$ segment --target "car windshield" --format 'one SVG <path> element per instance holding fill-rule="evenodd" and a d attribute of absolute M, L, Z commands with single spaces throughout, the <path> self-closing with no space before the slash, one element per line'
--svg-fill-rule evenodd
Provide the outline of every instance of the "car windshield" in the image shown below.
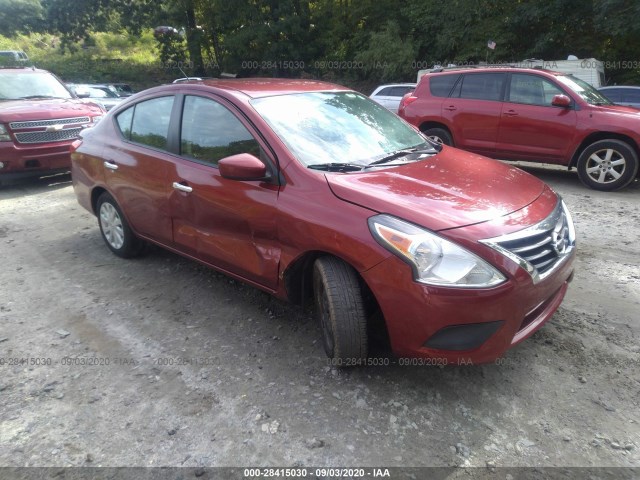
<path fill-rule="evenodd" d="M 555 78 L 570 89 L 588 103 L 594 105 L 613 105 L 613 103 L 601 93 L 588 83 L 578 78 L 571 75 L 562 75 Z"/>
<path fill-rule="evenodd" d="M 10 100 L 36 98 L 73 98 L 70 93 L 52 74 L 41 72 L 17 72 L 0 72 L 0 100 Z"/>
<path fill-rule="evenodd" d="M 110 90 L 106 87 L 77 86 L 76 92 L 81 92 L 85 91 L 88 92 L 90 98 L 118 98 L 118 95 Z"/>
<path fill-rule="evenodd" d="M 426 144 L 423 136 L 384 107 L 355 92 L 311 92 L 258 98 L 251 101 L 254 108 L 265 120 L 300 162 L 306 166 L 342 163 L 367 165 L 397 151 L 423 146 L 432 148 L 431 144 Z"/>

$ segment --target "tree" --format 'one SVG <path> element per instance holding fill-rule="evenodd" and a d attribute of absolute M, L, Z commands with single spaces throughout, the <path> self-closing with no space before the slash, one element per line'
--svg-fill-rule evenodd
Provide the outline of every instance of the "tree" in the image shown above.
<path fill-rule="evenodd" d="M 43 26 L 44 14 L 44 10 L 39 0 L 0 0 L 0 32 L 5 35 L 12 36 L 20 32 L 28 32 L 41 29 Z"/>

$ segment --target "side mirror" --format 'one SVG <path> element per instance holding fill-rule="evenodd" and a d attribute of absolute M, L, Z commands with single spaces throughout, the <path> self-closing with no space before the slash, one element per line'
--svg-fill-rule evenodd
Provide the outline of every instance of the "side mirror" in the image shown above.
<path fill-rule="evenodd" d="M 253 155 L 246 153 L 234 155 L 219 160 L 218 165 L 219 171 L 222 177 L 233 180 L 242 180 L 249 181 L 264 180 L 268 179 L 266 165 L 260 160 Z"/>
<path fill-rule="evenodd" d="M 571 100 L 568 96 L 561 94 L 559 95 L 555 95 L 552 100 L 552 106 L 554 106 L 566 108 L 571 106 Z"/>

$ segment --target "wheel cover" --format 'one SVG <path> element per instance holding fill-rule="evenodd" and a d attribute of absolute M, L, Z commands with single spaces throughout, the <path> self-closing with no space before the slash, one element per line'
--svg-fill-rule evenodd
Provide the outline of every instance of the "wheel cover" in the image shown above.
<path fill-rule="evenodd" d="M 585 167 L 585 171 L 591 180 L 600 184 L 608 184 L 618 181 L 623 175 L 627 166 L 627 162 L 625 158 L 619 151 L 609 148 L 594 151 L 588 158 Z"/>
<path fill-rule="evenodd" d="M 108 244 L 114 249 L 119 250 L 124 244 L 124 231 L 122 221 L 118 212 L 114 206 L 110 203 L 106 202 L 100 206 L 100 224 L 103 235 Z"/>
<path fill-rule="evenodd" d="M 428 138 L 439 144 L 444 144 L 443 139 L 437 135 L 429 135 Z"/>

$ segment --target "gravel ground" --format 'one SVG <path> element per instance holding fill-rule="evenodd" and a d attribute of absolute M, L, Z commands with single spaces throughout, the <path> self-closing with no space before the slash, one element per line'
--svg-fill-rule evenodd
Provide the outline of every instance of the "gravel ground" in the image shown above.
<path fill-rule="evenodd" d="M 195 263 L 157 248 L 141 259 L 127 261 L 113 256 L 102 242 L 95 218 L 77 204 L 68 175 L 26 182 L 0 189 L 0 466 L 185 466 L 396 466 L 551 467 L 640 467 L 640 346 L 640 183 L 616 193 L 603 193 L 583 188 L 574 172 L 527 167 L 562 194 L 573 213 L 579 241 L 575 279 L 561 308 L 546 326 L 496 364 L 445 368 L 384 366 L 339 371 L 326 365 L 319 329 L 309 312 L 283 303 Z"/>

